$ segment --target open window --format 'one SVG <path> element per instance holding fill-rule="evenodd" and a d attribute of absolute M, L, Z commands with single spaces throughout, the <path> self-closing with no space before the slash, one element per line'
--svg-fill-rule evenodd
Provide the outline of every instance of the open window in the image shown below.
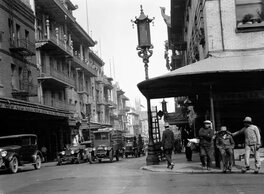
<path fill-rule="evenodd" d="M 243 32 L 247 32 L 264 30 L 264 0 L 236 0 L 236 10 L 237 28 L 238 30 Z"/>

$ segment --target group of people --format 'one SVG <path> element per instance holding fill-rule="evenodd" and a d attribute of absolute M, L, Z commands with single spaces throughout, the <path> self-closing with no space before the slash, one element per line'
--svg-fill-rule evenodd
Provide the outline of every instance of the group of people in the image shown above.
<path fill-rule="evenodd" d="M 222 126 L 220 130 L 216 133 L 212 128 L 212 123 L 209 119 L 204 121 L 204 125 L 199 131 L 198 136 L 199 140 L 200 160 L 202 165 L 202 169 L 206 169 L 210 171 L 212 164 L 212 158 L 214 150 L 214 142 L 220 153 L 223 165 L 222 169 L 225 174 L 227 171 L 231 172 L 234 159 L 234 151 L 235 143 L 233 137 L 240 134 L 244 134 L 245 138 L 245 166 L 242 170 L 243 174 L 244 173 L 250 170 L 250 165 L 249 160 L 251 152 L 254 156 L 255 162 L 255 168 L 254 173 L 258 173 L 261 165 L 260 158 L 259 148 L 261 147 L 261 139 L 260 132 L 257 126 L 253 125 L 251 117 L 247 117 L 243 120 L 244 126 L 241 130 L 234 133 L 229 132 L 226 126 Z M 171 159 L 171 154 L 173 149 L 174 137 L 173 132 L 169 129 L 169 125 L 166 125 L 162 137 L 162 144 L 163 148 L 167 161 L 168 165 L 167 167 L 172 169 L 174 166 Z M 184 141 L 186 156 L 187 160 L 190 161 L 192 160 L 192 151 L 190 146 L 187 146 L 188 142 Z M 189 134 L 191 133 L 189 129 L 184 129 L 184 133 Z"/>

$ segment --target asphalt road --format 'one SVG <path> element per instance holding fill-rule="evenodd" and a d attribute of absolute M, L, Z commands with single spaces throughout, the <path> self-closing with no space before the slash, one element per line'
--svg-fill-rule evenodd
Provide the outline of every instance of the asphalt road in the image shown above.
<path fill-rule="evenodd" d="M 49 194 L 53 193 L 74 194 L 82 193 L 101 194 L 148 194 L 185 193 L 200 194 L 226 193 L 230 194 L 235 193 L 241 194 L 252 193 L 256 194 L 260 193 L 264 193 L 264 176 L 261 174 L 257 175 L 251 174 L 175 174 L 166 172 L 162 173 L 152 172 L 140 170 L 145 161 L 145 157 L 135 159 L 131 158 L 122 160 L 118 162 L 109 163 L 107 162 L 92 164 L 85 163 L 81 164 L 57 166 L 53 163 L 46 166 L 39 170 L 35 170 L 31 167 L 25 168 L 17 174 L 0 173 L 0 194 L 12 193 L 21 194 L 27 193 L 34 194 Z"/>

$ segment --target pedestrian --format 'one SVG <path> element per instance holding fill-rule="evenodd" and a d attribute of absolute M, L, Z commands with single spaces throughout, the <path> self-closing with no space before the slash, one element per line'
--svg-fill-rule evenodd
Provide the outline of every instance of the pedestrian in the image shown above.
<path fill-rule="evenodd" d="M 167 162 L 167 168 L 173 169 L 174 165 L 171 158 L 174 145 L 174 134 L 170 129 L 170 128 L 169 124 L 165 124 L 165 131 L 163 131 L 162 138 L 162 144 L 165 155 Z"/>
<path fill-rule="evenodd" d="M 207 165 L 207 170 L 209 171 L 211 170 L 212 162 L 213 144 L 213 139 L 214 133 L 212 129 L 212 122 L 208 120 L 204 121 L 204 127 L 203 127 L 199 130 L 200 148 L 200 159 L 202 164 L 202 168 L 205 169 Z M 205 158 L 207 158 L 207 164 L 206 166 Z"/>
<path fill-rule="evenodd" d="M 230 132 L 228 131 L 226 126 L 222 126 L 219 132 L 217 133 L 216 138 L 216 146 L 219 150 L 220 151 L 223 164 L 223 172 L 226 173 L 228 169 L 229 173 L 230 172 L 232 171 L 233 159 L 233 151 L 235 144 Z"/>
<path fill-rule="evenodd" d="M 47 149 L 44 145 L 41 149 L 42 154 L 44 159 L 44 162 L 47 162 Z"/>
<path fill-rule="evenodd" d="M 257 126 L 253 125 L 251 117 L 245 117 L 244 122 L 243 120 L 244 126 L 241 130 L 234 133 L 231 135 L 235 136 L 239 134 L 244 134 L 245 138 L 245 166 L 242 170 L 242 173 L 244 173 L 249 170 L 250 170 L 250 162 L 249 164 L 250 153 L 252 152 L 254 156 L 255 160 L 255 168 L 254 173 L 259 173 L 261 163 L 260 160 L 260 156 L 259 149 L 261 146 L 261 138 L 259 130 Z"/>
<path fill-rule="evenodd" d="M 183 128 L 182 136 L 183 138 L 183 142 L 185 149 L 185 153 L 187 161 L 192 161 L 192 151 L 191 144 L 187 144 L 189 143 L 189 140 L 187 139 L 192 139 L 193 137 L 193 133 L 191 129 L 192 128 L 187 127 L 185 128 Z"/>

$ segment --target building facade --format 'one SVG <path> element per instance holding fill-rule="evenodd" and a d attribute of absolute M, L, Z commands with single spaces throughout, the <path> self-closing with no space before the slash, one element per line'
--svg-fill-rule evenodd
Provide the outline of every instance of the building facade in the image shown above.
<path fill-rule="evenodd" d="M 67 138 L 67 130 L 69 112 L 64 110 L 49 106 L 45 106 L 44 103 L 40 103 L 39 98 L 39 84 L 38 77 L 40 74 L 40 70 L 36 61 L 35 36 L 35 15 L 29 2 L 30 1 L 22 0 L 13 1 L 0 0 L 0 21 L 1 19 L 0 34 L 0 110 L 1 126 L 0 135 L 4 135 L 28 133 L 33 133 L 38 135 L 40 149 L 43 145 L 48 148 L 48 158 L 54 158 L 57 152 L 63 144 L 63 142 L 69 142 Z"/>
<path fill-rule="evenodd" d="M 1 23 L 0 30 L 0 105 L 1 126 L 0 135 L 4 135 L 24 133 L 33 133 L 38 135 L 40 147 L 45 146 L 48 150 L 48 159 L 54 159 L 57 153 L 67 144 L 77 143 L 91 138 L 91 131 L 106 127 L 115 127 L 121 130 L 126 130 L 126 107 L 124 102 L 128 100 L 120 89 L 112 83 L 113 79 L 106 76 L 103 71 L 104 61 L 91 49 L 96 43 L 77 22 L 72 13 L 78 8 L 68 0 L 0 0 L 0 19 Z"/>
<path fill-rule="evenodd" d="M 241 121 L 246 115 L 251 116 L 257 125 L 264 126 L 261 116 L 263 112 L 263 85 L 260 83 L 262 79 L 262 71 L 264 51 L 263 36 L 264 32 L 263 21 L 263 11 L 264 9 L 262 0 L 217 0 L 213 1 L 207 0 L 199 0 L 175 1 L 171 0 L 171 26 L 168 46 L 177 56 L 178 60 L 173 66 L 180 67 L 195 64 L 203 66 L 208 63 L 208 72 L 215 69 L 219 69 L 220 76 L 229 76 L 228 73 L 233 76 L 233 80 L 241 83 L 238 85 L 232 82 L 227 83 L 223 78 L 220 82 L 215 76 L 215 81 L 211 82 L 211 93 L 197 95 L 190 98 L 195 106 L 194 108 L 198 113 L 197 121 L 207 118 L 214 121 L 216 130 L 222 125 L 227 125 L 231 131 L 239 130 Z M 215 66 L 210 69 L 209 62 L 212 58 Z M 252 72 L 260 72 L 257 76 Z M 245 73 L 248 77 L 240 77 Z M 205 73 L 204 77 L 210 75 Z M 237 74 L 234 72 L 242 72 Z M 212 98 L 209 98 L 210 94 Z"/>

